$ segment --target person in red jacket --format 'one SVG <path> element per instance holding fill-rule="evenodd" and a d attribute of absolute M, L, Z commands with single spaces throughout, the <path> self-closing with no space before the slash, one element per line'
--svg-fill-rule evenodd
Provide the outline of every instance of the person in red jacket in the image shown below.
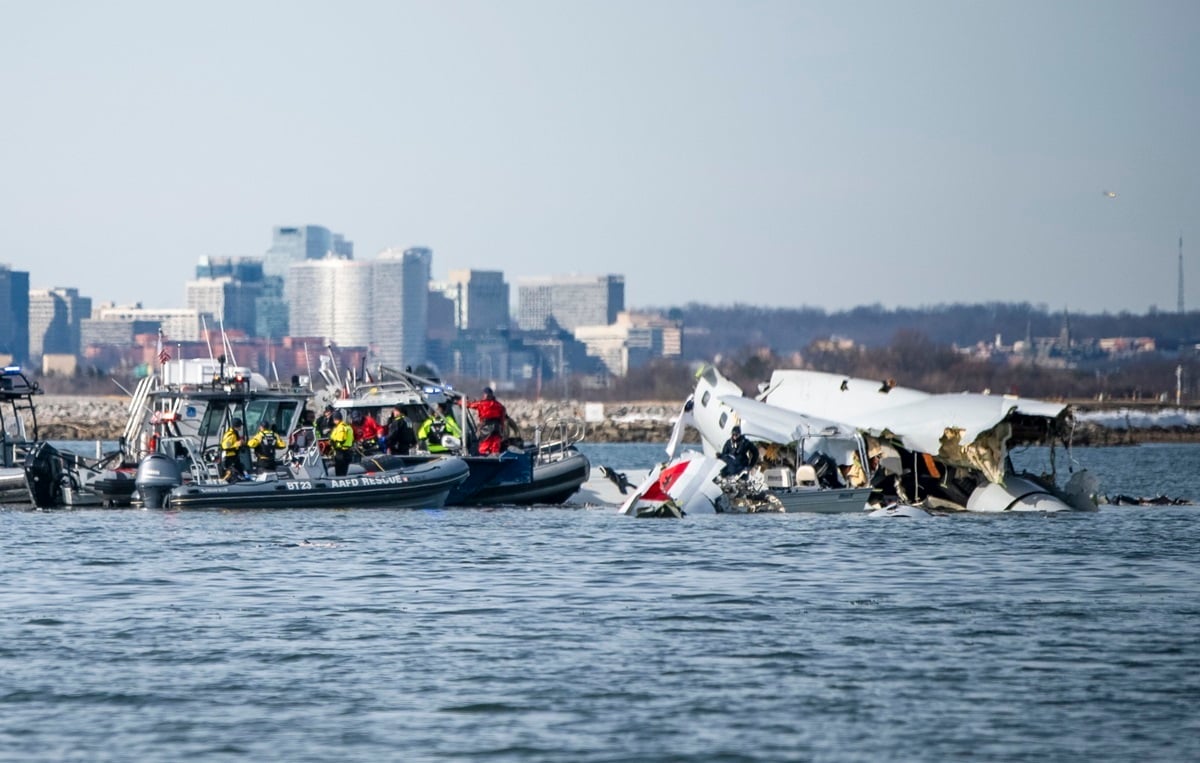
<path fill-rule="evenodd" d="M 353 425 L 356 443 L 361 447 L 363 454 L 371 454 L 379 450 L 379 438 L 385 431 L 374 416 L 372 410 L 368 410 L 364 413 L 354 412 Z"/>
<path fill-rule="evenodd" d="M 477 431 L 480 439 L 478 451 L 480 455 L 499 454 L 502 448 L 503 435 L 507 420 L 506 408 L 495 399 L 494 392 L 489 386 L 483 389 L 483 398 L 469 403 L 468 407 L 476 412 L 479 424 Z"/>

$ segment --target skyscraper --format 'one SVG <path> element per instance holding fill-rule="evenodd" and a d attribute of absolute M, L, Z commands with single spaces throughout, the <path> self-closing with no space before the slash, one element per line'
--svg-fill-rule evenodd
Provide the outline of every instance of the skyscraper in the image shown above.
<path fill-rule="evenodd" d="M 258 336 L 257 302 L 263 291 L 264 279 L 262 258 L 200 257 L 196 270 L 196 279 L 185 284 L 187 307 L 207 316 L 206 322 L 211 329 L 221 326 L 228 330 L 244 332 L 248 336 Z M 279 322 L 286 327 L 286 316 Z M 264 335 L 282 337 L 282 333 Z"/>
<path fill-rule="evenodd" d="M 343 346 L 368 346 L 372 341 L 372 325 L 373 263 L 332 257 L 295 263 L 289 269 L 287 293 L 288 318 L 292 337 L 319 337 Z"/>
<path fill-rule="evenodd" d="M 263 264 L 263 273 L 267 276 L 287 277 L 289 265 L 307 260 L 322 260 L 329 254 L 348 259 L 353 259 L 353 243 L 346 240 L 342 234 L 337 234 L 322 226 L 306 225 L 302 226 L 278 226 L 273 229 L 272 242 L 264 257 Z"/>
<path fill-rule="evenodd" d="M 9 265 L 0 265 L 0 354 L 9 362 L 20 364 L 27 363 L 29 359 L 29 299 L 30 293 L 28 272 L 12 270 Z"/>
<path fill-rule="evenodd" d="M 510 291 L 501 271 L 489 271 L 462 269 L 450 271 L 447 279 L 431 287 L 453 301 L 455 308 L 455 327 L 461 331 L 496 331 L 507 328 L 509 324 Z"/>
<path fill-rule="evenodd" d="M 29 350 L 31 359 L 36 359 L 48 354 L 80 355 L 81 347 L 81 321 L 91 317 L 92 305 L 91 298 L 80 296 L 77 288 L 32 289 L 29 293 Z"/>
<path fill-rule="evenodd" d="M 429 280 L 432 252 L 424 248 L 387 249 L 374 260 L 349 260 L 333 257 L 294 264 L 289 269 L 289 319 L 294 337 L 313 336 L 344 346 L 369 346 L 374 350 L 369 362 L 401 367 L 425 361 Z"/>
<path fill-rule="evenodd" d="M 415 366 L 426 359 L 426 344 L 430 274 L 432 265 L 432 252 L 429 248 L 415 247 L 404 250 L 391 248 L 381 252 L 375 262 L 375 281 L 372 308 L 375 319 L 374 345 L 378 362 L 395 367 Z"/>
<path fill-rule="evenodd" d="M 560 327 L 570 330 L 582 325 L 592 326 L 613 324 L 619 312 L 624 311 L 624 275 L 568 275 L 524 278 L 518 280 L 517 324 L 523 330 L 543 330 L 551 318 Z"/>
<path fill-rule="evenodd" d="M 299 335 L 288 323 L 290 312 L 286 299 L 290 267 L 297 263 L 322 260 L 328 257 L 353 259 L 353 243 L 321 226 L 306 225 L 302 226 L 278 226 L 273 229 L 272 242 L 263 259 L 263 284 L 256 302 L 256 316 L 255 335 L 277 337 L 290 334 Z"/>

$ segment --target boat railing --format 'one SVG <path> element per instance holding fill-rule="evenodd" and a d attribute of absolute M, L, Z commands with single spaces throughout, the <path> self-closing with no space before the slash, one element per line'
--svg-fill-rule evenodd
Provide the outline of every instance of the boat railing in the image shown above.
<path fill-rule="evenodd" d="M 559 461 L 569 455 L 574 444 L 583 440 L 586 435 L 586 424 L 583 420 L 575 418 L 552 418 L 535 428 L 535 450 L 537 463 L 550 463 Z"/>
<path fill-rule="evenodd" d="M 323 457 L 319 444 L 315 443 L 302 450 L 297 452 L 297 456 L 288 467 L 294 479 L 318 479 L 328 476 L 328 467 Z"/>
<path fill-rule="evenodd" d="M 182 466 L 193 483 L 202 484 L 218 480 L 220 476 L 215 456 L 207 457 L 196 438 L 191 436 L 164 436 L 157 439 L 157 452 L 174 459 Z"/>

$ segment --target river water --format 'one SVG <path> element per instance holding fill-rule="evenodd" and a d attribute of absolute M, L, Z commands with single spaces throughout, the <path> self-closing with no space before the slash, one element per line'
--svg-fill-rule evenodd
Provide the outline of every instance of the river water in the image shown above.
<path fill-rule="evenodd" d="M 0 510 L 0 759 L 7 761 L 689 761 L 1200 760 L 1200 507 L 1109 507 L 1087 514 L 875 519 L 859 516 L 752 515 L 637 521 L 600 508 L 170 512 L 128 510 L 32 511 L 19 506 Z M 1200 445 L 1076 450 L 1109 494 L 1200 496 Z M 591 445 L 594 464 L 643 469 L 660 454 L 649 446 Z"/>

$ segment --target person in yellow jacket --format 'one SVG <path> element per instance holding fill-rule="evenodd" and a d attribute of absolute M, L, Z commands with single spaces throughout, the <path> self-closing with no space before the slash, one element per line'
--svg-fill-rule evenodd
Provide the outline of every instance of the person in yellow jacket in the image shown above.
<path fill-rule="evenodd" d="M 281 451 L 287 448 L 287 442 L 275 432 L 268 421 L 264 418 L 260 423 L 258 432 L 250 438 L 247 444 L 249 448 L 255 455 L 256 467 L 260 473 L 274 473 L 277 468 L 277 451 Z"/>
<path fill-rule="evenodd" d="M 450 435 L 462 442 L 462 434 L 461 429 L 453 417 L 445 415 L 440 406 L 423 422 L 418 431 L 417 436 L 419 443 L 424 445 L 429 453 L 444 453 L 451 450 L 442 444 L 444 435 Z"/>
<path fill-rule="evenodd" d="M 351 461 L 354 444 L 354 435 L 353 428 L 344 419 L 341 411 L 335 411 L 333 415 L 334 421 L 334 426 L 330 435 L 335 471 L 335 476 L 346 476 Z"/>
<path fill-rule="evenodd" d="M 241 459 L 241 453 L 246 444 L 242 418 L 233 418 L 230 426 L 224 434 L 221 441 L 222 458 L 221 467 L 223 479 L 232 482 L 243 477 L 245 472 Z"/>

